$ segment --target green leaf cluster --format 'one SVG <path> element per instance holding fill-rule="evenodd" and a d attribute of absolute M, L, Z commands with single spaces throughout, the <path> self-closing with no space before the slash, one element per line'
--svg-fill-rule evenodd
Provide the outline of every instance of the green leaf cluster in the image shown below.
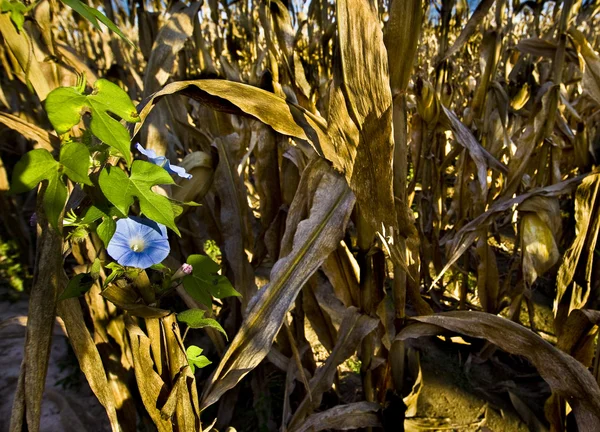
<path fill-rule="evenodd" d="M 61 147 L 59 161 L 55 160 L 51 153 L 44 149 L 36 149 L 26 153 L 16 165 L 13 172 L 10 192 L 15 194 L 29 191 L 35 187 L 44 180 L 48 182 L 43 201 L 45 211 L 51 225 L 58 229 L 58 220 L 67 199 L 67 188 L 63 180 L 63 175 L 67 175 L 72 181 L 92 186 L 88 173 L 91 164 L 89 151 L 85 145 L 75 142 L 68 142 Z"/>
<path fill-rule="evenodd" d="M 128 214 L 130 206 L 134 203 L 135 197 L 139 202 L 141 212 L 147 217 L 170 228 L 179 235 L 179 231 L 174 220 L 176 215 L 174 211 L 172 202 L 167 198 L 152 191 L 151 188 L 156 185 L 166 185 L 175 183 L 168 172 L 161 167 L 145 161 L 137 160 L 132 163 L 130 177 L 119 167 L 108 166 L 103 169 L 99 177 L 99 185 L 106 198 L 124 215 Z"/>
<path fill-rule="evenodd" d="M 203 368 L 208 365 L 212 363 L 208 358 L 202 355 L 203 349 L 194 345 L 192 345 L 187 348 L 186 353 L 188 362 L 193 374 L 196 367 Z"/>
<path fill-rule="evenodd" d="M 56 131 L 60 134 L 65 134 L 80 122 L 82 113 L 88 110 L 91 114 L 90 131 L 96 137 L 119 152 L 125 159 L 128 165 L 131 163 L 130 138 L 127 128 L 109 114 L 111 113 L 129 122 L 139 122 L 139 116 L 134 105 L 125 91 L 115 84 L 105 79 L 100 79 L 95 82 L 92 94 L 87 95 L 83 93 L 83 86 L 71 87 L 59 87 L 48 94 L 45 102 L 45 106 L 49 119 Z"/>
<path fill-rule="evenodd" d="M 211 318 L 205 318 L 205 311 L 201 309 L 190 309 L 177 314 L 177 320 L 184 323 L 190 328 L 197 329 L 199 328 L 210 327 L 215 329 L 219 331 L 224 334 L 227 339 L 227 334 L 220 324 L 215 320 Z"/>
<path fill-rule="evenodd" d="M 208 307 L 212 307 L 212 297 L 220 299 L 233 296 L 242 296 L 234 288 L 228 279 L 224 276 L 218 274 L 221 267 L 207 256 L 196 254 L 188 256 L 187 263 L 193 266 L 192 274 L 188 275 L 183 278 L 183 284 L 185 289 L 195 300 Z"/>
<path fill-rule="evenodd" d="M 125 217 L 124 214 L 114 207 L 107 208 L 100 206 L 93 205 L 87 209 L 83 217 L 81 218 L 80 223 L 89 225 L 101 219 L 101 222 L 96 227 L 96 232 L 104 244 L 106 246 L 107 246 L 116 229 L 116 222 L 112 217 Z"/>

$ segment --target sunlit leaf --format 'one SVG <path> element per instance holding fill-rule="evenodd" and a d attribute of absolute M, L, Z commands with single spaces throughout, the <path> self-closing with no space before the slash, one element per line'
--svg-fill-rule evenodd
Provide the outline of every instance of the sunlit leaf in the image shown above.
<path fill-rule="evenodd" d="M 90 131 L 98 138 L 110 146 L 115 148 L 126 160 L 129 165 L 131 161 L 129 133 L 126 128 L 118 121 L 113 118 L 109 113 L 119 116 L 128 122 L 139 122 L 139 117 L 136 110 L 127 93 L 115 84 L 105 79 L 100 79 L 94 83 L 94 93 L 87 95 L 83 94 L 78 87 L 61 87 L 52 91 L 46 99 L 45 106 L 49 119 L 56 131 L 60 134 L 64 134 L 80 122 L 83 110 L 89 110 L 91 114 Z"/>
<path fill-rule="evenodd" d="M 127 215 L 130 207 L 134 202 L 134 197 L 139 201 L 141 212 L 147 217 L 170 228 L 179 235 L 179 231 L 174 221 L 175 215 L 169 199 L 152 191 L 151 188 L 155 185 L 166 185 L 174 183 L 173 179 L 163 168 L 148 162 L 137 160 L 131 165 L 131 173 L 129 177 L 121 168 L 108 166 L 103 169 L 98 180 L 100 187 L 105 196 L 121 213 Z"/>

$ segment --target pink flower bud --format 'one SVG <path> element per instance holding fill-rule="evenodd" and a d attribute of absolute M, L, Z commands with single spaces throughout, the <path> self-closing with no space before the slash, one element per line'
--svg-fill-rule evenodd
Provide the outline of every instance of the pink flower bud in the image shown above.
<path fill-rule="evenodd" d="M 193 266 L 189 264 L 185 263 L 175 272 L 175 273 L 172 278 L 172 280 L 175 280 L 191 274 L 193 270 Z"/>

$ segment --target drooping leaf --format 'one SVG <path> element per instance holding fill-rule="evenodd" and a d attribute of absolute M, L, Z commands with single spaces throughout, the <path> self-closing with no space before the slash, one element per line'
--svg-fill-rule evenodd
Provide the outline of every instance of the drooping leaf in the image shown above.
<path fill-rule="evenodd" d="M 557 394 L 565 398 L 573 409 L 580 430 L 593 430 L 600 421 L 600 388 L 591 373 L 578 361 L 556 348 L 528 329 L 507 319 L 487 313 L 472 311 L 455 311 L 414 318 L 418 323 L 410 325 L 401 331 L 397 337 L 398 341 L 417 337 L 435 335 L 447 330 L 478 338 L 483 338 L 511 354 L 523 356 L 533 363 L 542 377 Z"/>
<path fill-rule="evenodd" d="M 209 359 L 202 354 L 203 350 L 197 346 L 191 344 L 186 350 L 187 359 L 193 374 L 196 367 L 203 368 L 208 365 L 212 363 Z"/>
<path fill-rule="evenodd" d="M 590 296 L 594 280 L 592 270 L 596 259 L 595 253 L 598 235 L 600 231 L 600 218 L 596 216 L 600 205 L 599 193 L 600 189 L 600 174 L 592 174 L 583 180 L 577 189 L 575 201 L 576 236 L 572 244 L 564 254 L 562 263 L 559 269 L 557 277 L 557 290 L 554 305 L 554 311 L 556 315 L 562 299 L 572 286 L 571 300 L 569 307 L 569 314 L 572 310 L 584 307 Z M 572 284 L 577 269 L 580 265 L 584 268 L 583 277 L 579 284 Z M 585 259 L 585 268 L 583 266 Z"/>
<path fill-rule="evenodd" d="M 60 139 L 55 135 L 46 130 L 19 117 L 10 113 L 0 112 L 0 123 L 20 133 L 26 138 L 37 142 L 39 146 L 49 151 L 60 146 Z"/>
<path fill-rule="evenodd" d="M 127 93 L 115 84 L 105 79 L 100 79 L 94 83 L 94 90 L 92 94 L 86 95 L 77 87 L 60 87 L 49 93 L 46 99 L 45 106 L 49 119 L 56 131 L 60 134 L 64 134 L 80 122 L 83 110 L 89 110 L 91 114 L 90 130 L 96 137 L 116 150 L 125 158 L 127 164 L 131 164 L 130 139 L 127 129 L 118 121 L 113 118 L 109 113 L 116 115 L 128 122 L 139 122 L 139 116 Z"/>
<path fill-rule="evenodd" d="M 226 277 L 218 274 L 220 270 L 220 266 L 205 255 L 194 254 L 188 257 L 187 263 L 193 266 L 192 274 L 188 275 L 183 278 L 183 285 L 187 292 L 196 300 L 208 307 L 212 306 L 212 297 L 220 299 L 233 296 L 240 296 L 240 293 L 237 292 Z"/>
<path fill-rule="evenodd" d="M 326 258 L 337 246 L 340 240 L 354 203 L 354 197 L 343 178 L 331 170 L 326 162 L 316 159 L 305 169 L 297 192 L 288 214 L 281 256 L 272 269 L 270 283 L 259 291 L 250 302 L 242 325 L 204 390 L 201 406 L 206 407 L 216 402 L 222 394 L 234 386 L 249 372 L 258 365 L 267 354 L 288 310 L 293 303 L 300 289 Z"/>
<path fill-rule="evenodd" d="M 134 136 L 138 133 L 144 122 L 158 101 L 164 96 L 178 93 L 190 97 L 218 110 L 255 118 L 270 126 L 279 133 L 309 142 L 319 154 L 324 154 L 320 147 L 330 145 L 330 141 L 326 133 L 326 123 L 322 118 L 306 110 L 295 104 L 264 90 L 245 84 L 229 81 L 205 79 L 207 80 L 181 81 L 168 84 L 141 104 L 140 118 L 141 122 L 134 127 Z"/>
<path fill-rule="evenodd" d="M 377 403 L 364 401 L 340 405 L 315 414 L 310 415 L 299 427 L 290 430 L 290 432 L 316 432 L 324 430 L 338 430 L 357 429 L 371 427 L 382 427 L 377 412 L 381 410 L 381 406 Z"/>
<path fill-rule="evenodd" d="M 190 309 L 177 314 L 177 320 L 185 323 L 188 327 L 196 329 L 200 328 L 209 327 L 213 328 L 219 331 L 224 334 L 227 339 L 227 334 L 220 324 L 215 320 L 211 318 L 204 318 L 206 311 L 201 309 Z"/>
<path fill-rule="evenodd" d="M 134 198 L 138 198 L 141 212 L 147 217 L 170 228 L 179 235 L 179 231 L 174 221 L 175 215 L 169 199 L 152 191 L 151 188 L 155 185 L 166 185 L 174 183 L 173 179 L 163 168 L 148 162 L 137 160 L 131 165 L 131 175 L 129 176 L 120 168 L 108 166 L 104 168 L 100 174 L 98 182 L 102 191 L 110 202 L 123 214 L 129 214 L 129 208 L 134 202 Z"/>

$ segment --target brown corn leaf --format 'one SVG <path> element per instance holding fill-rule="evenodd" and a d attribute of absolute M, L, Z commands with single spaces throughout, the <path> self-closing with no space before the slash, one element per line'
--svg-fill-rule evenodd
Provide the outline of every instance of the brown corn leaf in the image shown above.
<path fill-rule="evenodd" d="M 585 91 L 589 94 L 596 103 L 600 105 L 600 58 L 586 39 L 582 33 L 573 27 L 569 30 L 569 34 L 578 46 L 579 51 L 585 62 L 585 66 L 583 76 L 583 83 Z"/>
<path fill-rule="evenodd" d="M 140 116 L 141 122 L 135 125 L 134 136 L 139 131 L 154 106 L 163 96 L 179 93 L 192 98 L 217 110 L 240 115 L 253 117 L 270 126 L 277 132 L 311 143 L 317 152 L 323 156 L 322 147 L 330 146 L 329 138 L 325 132 L 326 126 L 325 120 L 295 104 L 264 90 L 245 84 L 221 80 L 208 80 L 201 80 L 175 82 L 169 84 L 146 100 L 140 106 Z"/>
<path fill-rule="evenodd" d="M 536 38 L 531 38 L 527 39 L 523 39 L 519 41 L 516 47 L 520 52 L 540 57 L 544 57 L 552 59 L 556 58 L 556 52 L 558 48 L 556 43 L 546 39 Z M 570 61 L 577 61 L 576 53 L 572 49 L 568 49 L 566 53 L 567 57 Z"/>
<path fill-rule="evenodd" d="M 390 6 L 389 15 L 389 20 L 385 29 L 384 41 L 387 49 L 390 74 L 390 81 L 394 98 L 399 94 L 405 92 L 408 86 L 413 67 L 414 59 L 417 50 L 420 32 L 423 25 L 422 18 L 422 0 L 403 0 L 401 1 L 392 1 Z"/>
<path fill-rule="evenodd" d="M 302 425 L 294 429 L 290 429 L 290 432 L 315 432 L 325 430 L 344 430 L 371 427 L 381 427 L 378 412 L 382 407 L 376 403 L 363 401 L 354 403 L 337 406 L 316 414 L 313 414 L 306 418 Z"/>
<path fill-rule="evenodd" d="M 597 331 L 595 331 L 596 327 L 600 324 L 600 311 L 585 309 L 574 309 L 569 315 L 558 335 L 557 347 L 566 353 L 574 357 L 587 367 L 591 366 L 594 355 L 594 341 Z"/>
<path fill-rule="evenodd" d="M 68 338 L 78 360 L 81 371 L 83 372 L 92 390 L 106 411 L 113 431 L 117 432 L 121 430 L 117 416 L 114 397 L 109 385 L 100 354 L 85 324 L 83 315 L 79 300 L 75 298 L 71 298 L 58 302 L 57 308 L 57 312 L 64 322 Z M 66 279 L 62 285 L 66 286 Z"/>
<path fill-rule="evenodd" d="M 326 312 L 326 308 L 330 305 L 327 303 L 321 303 L 315 292 L 319 288 L 321 292 L 328 291 L 331 297 L 328 299 L 343 307 L 340 301 L 333 294 L 333 290 L 326 280 L 318 274 L 313 275 L 304 288 L 302 297 L 303 305 L 303 310 L 313 329 L 322 345 L 330 352 L 332 351 L 336 341 L 337 331 L 331 318 Z"/>
<path fill-rule="evenodd" d="M 508 172 L 506 166 L 500 162 L 479 144 L 471 132 L 456 116 L 453 112 L 442 105 L 442 110 L 449 121 L 457 142 L 467 149 L 470 155 L 477 167 L 477 175 L 483 196 L 487 194 L 488 187 L 487 184 L 487 174 L 488 166 L 497 170 L 505 174 Z"/>
<path fill-rule="evenodd" d="M 40 147 L 52 152 L 54 148 L 58 148 L 60 145 L 60 139 L 53 134 L 12 114 L 0 112 L 0 123 L 20 133 L 26 138 L 36 142 L 37 144 L 33 147 Z"/>
<path fill-rule="evenodd" d="M 241 139 L 236 133 L 222 138 L 216 138 L 214 142 L 219 156 L 219 162 L 215 170 L 213 188 L 219 199 L 220 205 L 217 216 L 220 222 L 220 228 L 223 240 L 222 247 L 224 255 L 234 275 L 234 286 L 242 296 L 242 303 L 245 307 L 256 291 L 256 287 L 254 283 L 254 273 L 245 250 L 252 251 L 253 241 L 247 197 L 247 191 L 242 178 L 237 171 L 238 161 L 234 160 L 233 149 Z"/>
<path fill-rule="evenodd" d="M 141 298 L 131 286 L 127 288 L 122 287 L 115 284 L 110 284 L 101 292 L 101 296 L 113 303 L 117 306 L 129 312 L 131 315 L 148 318 L 157 318 L 167 316 L 170 312 L 167 310 L 161 309 L 154 307 L 148 306 L 143 303 Z"/>
<path fill-rule="evenodd" d="M 280 177 L 278 161 L 277 136 L 270 128 L 258 122 L 253 122 L 252 127 L 252 138 L 255 142 L 254 148 L 255 164 L 256 190 L 259 196 L 260 210 L 260 221 L 262 228 L 256 243 L 257 254 L 264 247 L 263 255 L 268 251 L 274 261 L 278 258 L 278 251 L 270 248 L 265 242 L 265 236 L 267 231 L 276 218 L 282 203 L 282 197 L 280 183 Z"/>
<path fill-rule="evenodd" d="M 327 258 L 323 264 L 322 269 L 332 285 L 337 298 L 341 300 L 346 307 L 355 306 L 359 305 L 360 288 L 359 285 L 359 274 L 360 270 L 356 259 L 348 248 L 346 244 L 342 241 L 335 251 Z"/>
<path fill-rule="evenodd" d="M 307 416 L 311 414 L 320 405 L 323 393 L 330 389 L 337 371 L 337 367 L 354 353 L 365 336 L 375 330 L 378 324 L 378 320 L 360 313 L 358 309 L 354 307 L 350 307 L 346 311 L 339 330 L 335 346 L 331 354 L 327 359 L 324 365 L 317 369 L 313 377 L 310 381 L 310 392 L 301 403 L 294 414 L 288 426 L 290 430 L 295 430 L 305 424 Z"/>
<path fill-rule="evenodd" d="M 11 21 L 8 13 L 0 13 L 0 31 L 6 44 L 16 59 L 24 74 L 26 80 L 31 83 L 41 101 L 43 101 L 53 88 L 48 82 L 39 62 L 34 57 L 31 47 L 32 42 L 29 33 L 24 29 L 19 33 Z"/>
<path fill-rule="evenodd" d="M 483 312 L 469 311 L 456 311 L 427 316 L 413 318 L 418 323 L 407 326 L 398 334 L 397 339 L 402 340 L 424 336 L 430 336 L 440 334 L 446 330 L 477 338 L 483 338 L 509 353 L 526 357 L 535 366 L 542 377 L 558 395 L 565 398 L 573 409 L 580 430 L 593 431 L 600 422 L 600 388 L 591 374 L 584 366 L 572 357 L 559 350 L 528 329 L 507 319 Z"/>
<path fill-rule="evenodd" d="M 554 303 L 555 315 L 562 298 L 566 293 L 574 278 L 579 265 L 583 265 L 580 261 L 585 260 L 584 280 L 580 281 L 573 289 L 569 311 L 584 307 L 590 295 L 592 287 L 592 268 L 594 260 L 594 253 L 600 228 L 600 218 L 598 214 L 600 202 L 598 198 L 598 192 L 600 188 L 600 174 L 592 174 L 584 179 L 577 190 L 575 201 L 576 238 L 571 246 L 565 253 L 557 277 L 557 291 Z"/>
<path fill-rule="evenodd" d="M 261 289 L 250 302 L 242 325 L 204 390 L 201 405 L 203 409 L 217 401 L 223 393 L 235 386 L 243 377 L 260 363 L 268 353 L 275 337 L 281 327 L 286 313 L 293 303 L 301 288 L 338 244 L 342 236 L 354 203 L 354 197 L 343 178 L 335 173 L 324 161 L 316 159 L 305 169 L 295 198 L 289 210 L 280 258 L 273 267 L 269 284 Z"/>
<path fill-rule="evenodd" d="M 180 2 L 176 2 L 171 7 L 171 16 L 164 26 L 160 28 L 153 45 L 148 63 L 145 68 L 144 83 L 144 96 L 148 96 L 154 92 L 168 80 L 174 68 L 176 57 L 183 47 L 185 43 L 191 36 L 194 28 L 193 23 L 201 3 L 199 2 L 192 2 L 189 7 Z"/>
<path fill-rule="evenodd" d="M 345 174 L 348 183 L 355 194 L 361 212 L 373 232 L 397 225 L 392 187 L 392 165 L 393 147 L 392 124 L 392 97 L 389 82 L 387 56 L 382 33 L 373 4 L 362 0 L 342 0 L 336 2 L 336 12 L 338 40 L 333 69 L 333 81 L 330 91 L 327 133 L 331 137 L 332 147 L 323 147 L 324 156 Z"/>
<path fill-rule="evenodd" d="M 134 363 L 134 370 L 141 398 L 146 409 L 153 421 L 159 432 L 169 432 L 173 431 L 173 426 L 171 420 L 163 418 L 159 405 L 165 405 L 162 401 L 166 401 L 169 395 L 168 390 L 163 380 L 154 370 L 154 363 L 151 356 L 150 349 L 151 342 L 147 335 L 135 324 L 131 318 L 126 317 L 126 326 L 130 341 Z"/>

